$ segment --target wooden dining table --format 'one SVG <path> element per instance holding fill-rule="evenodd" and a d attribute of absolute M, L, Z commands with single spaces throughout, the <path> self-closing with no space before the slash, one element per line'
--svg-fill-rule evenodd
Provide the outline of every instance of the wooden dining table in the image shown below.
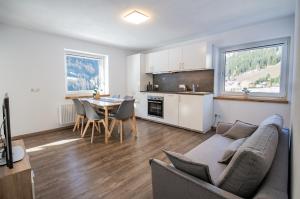
<path fill-rule="evenodd" d="M 125 100 L 120 98 L 101 97 L 100 99 L 88 98 L 82 98 L 79 100 L 83 101 L 87 101 L 93 106 L 96 108 L 102 109 L 104 112 L 104 121 L 106 125 L 105 130 L 105 143 L 107 143 L 111 133 L 109 129 L 108 130 L 109 124 L 109 111 L 121 105 L 121 103 Z M 131 131 L 133 132 L 135 137 L 137 137 L 137 133 L 136 122 L 135 112 L 133 112 L 133 115 L 131 119 L 133 124 L 132 125 Z"/>

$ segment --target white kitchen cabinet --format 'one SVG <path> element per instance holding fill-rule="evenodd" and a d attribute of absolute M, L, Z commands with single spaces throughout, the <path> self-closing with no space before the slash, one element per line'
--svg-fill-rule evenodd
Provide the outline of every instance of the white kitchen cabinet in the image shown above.
<path fill-rule="evenodd" d="M 195 95 L 179 95 L 179 109 L 178 120 L 179 126 L 190 129 L 199 131 L 204 132 L 208 131 L 211 127 L 212 126 L 213 110 L 213 100 L 212 95 L 205 95 L 201 96 Z"/>
<path fill-rule="evenodd" d="M 169 63 L 170 71 L 179 71 L 181 69 L 182 65 L 182 48 L 180 47 L 176 47 L 178 48 L 173 48 L 169 50 Z"/>
<path fill-rule="evenodd" d="M 153 67 L 153 72 L 155 73 L 166 72 L 170 71 L 169 64 L 169 51 L 167 50 L 162 50 L 164 51 L 159 51 L 152 54 L 152 56 L 150 56 L 150 59 L 152 59 L 150 63 L 152 63 Z"/>
<path fill-rule="evenodd" d="M 208 60 L 207 59 L 207 53 L 211 53 L 209 52 L 208 51 L 208 45 L 205 43 L 192 43 L 194 44 L 187 45 L 182 47 L 182 67 L 179 69 L 184 70 L 193 70 L 210 68 L 211 67 L 207 65 Z"/>
<path fill-rule="evenodd" d="M 213 94 L 205 95 L 189 95 L 169 94 L 140 92 L 136 97 L 135 109 L 137 116 L 143 118 L 158 122 L 169 124 L 193 130 L 199 131 L 205 133 L 210 129 L 213 124 Z M 163 118 L 148 116 L 148 104 L 147 97 L 149 96 L 155 96 L 164 97 L 164 116 Z"/>
<path fill-rule="evenodd" d="M 164 97 L 164 122 L 170 124 L 174 125 L 178 125 L 178 108 L 179 96 L 176 94 L 165 94 Z"/>
<path fill-rule="evenodd" d="M 145 55 L 145 73 L 153 73 L 153 62 L 154 58 L 153 57 L 154 53 L 149 53 Z"/>
<path fill-rule="evenodd" d="M 147 118 L 148 108 L 147 97 L 149 95 L 145 92 L 139 92 L 135 97 L 135 112 L 136 116 L 143 118 Z"/>
<path fill-rule="evenodd" d="M 149 81 L 152 82 L 152 75 L 150 74 L 146 74 L 145 71 L 145 58 L 143 54 L 136 54 L 127 57 L 126 74 L 126 95 L 135 96 L 139 91 L 143 91 L 146 90 L 146 86 Z M 117 93 L 111 93 L 114 94 L 119 94 Z"/>
<path fill-rule="evenodd" d="M 147 73 L 162 73 L 166 72 L 187 71 L 207 69 L 212 68 L 212 46 L 206 42 L 197 42 L 199 43 L 194 43 L 166 50 L 150 53 L 146 55 L 146 63 Z"/>

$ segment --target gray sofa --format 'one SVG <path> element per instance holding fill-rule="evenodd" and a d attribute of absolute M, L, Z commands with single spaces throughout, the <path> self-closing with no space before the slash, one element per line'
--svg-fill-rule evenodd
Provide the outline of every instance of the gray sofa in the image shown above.
<path fill-rule="evenodd" d="M 150 162 L 152 174 L 153 199 L 234 199 L 243 198 L 266 199 L 288 199 L 288 179 L 289 157 L 289 133 L 287 129 L 282 129 L 282 118 L 275 115 L 268 118 L 261 123 L 258 128 L 240 147 L 228 164 L 222 164 L 217 162 L 222 156 L 225 149 L 234 140 L 221 135 L 231 126 L 221 124 L 217 129 L 217 133 L 184 155 L 196 162 L 200 162 L 209 166 L 210 174 L 212 179 L 215 183 L 211 184 L 190 175 L 177 169 L 172 165 L 156 159 L 151 159 Z M 260 162 L 253 164 L 248 161 L 253 153 L 254 151 L 259 159 L 254 161 Z M 251 183 L 257 183 L 260 185 L 254 189 Z M 241 195 L 249 195 L 250 190 L 251 197 L 241 197 Z M 263 176 L 260 180 L 258 176 Z M 264 169 L 259 168 L 264 167 Z"/>

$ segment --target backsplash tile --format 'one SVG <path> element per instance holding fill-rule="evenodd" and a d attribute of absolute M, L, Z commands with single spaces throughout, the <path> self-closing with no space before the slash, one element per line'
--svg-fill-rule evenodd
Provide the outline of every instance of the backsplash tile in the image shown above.
<path fill-rule="evenodd" d="M 184 84 L 186 85 L 188 90 L 192 90 L 192 84 L 199 85 L 199 86 L 196 91 L 209 92 L 213 92 L 214 86 L 214 71 L 215 70 L 211 69 L 209 70 L 189 71 L 164 74 L 154 74 L 153 77 L 153 84 L 158 84 L 159 86 L 159 91 L 169 91 L 173 92 L 179 91 L 178 86 L 180 84 Z"/>

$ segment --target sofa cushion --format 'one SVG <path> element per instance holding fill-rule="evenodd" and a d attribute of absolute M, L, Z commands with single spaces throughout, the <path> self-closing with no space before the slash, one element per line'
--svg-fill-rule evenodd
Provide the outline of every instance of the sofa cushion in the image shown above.
<path fill-rule="evenodd" d="M 244 138 L 249 136 L 256 130 L 258 126 L 251 124 L 247 123 L 237 120 L 229 130 L 224 134 L 222 134 L 226 137 L 232 138 L 233 139 L 237 139 Z"/>
<path fill-rule="evenodd" d="M 227 165 L 219 163 L 218 162 L 222 157 L 224 151 L 234 140 L 223 136 L 218 134 L 214 135 L 185 154 L 187 157 L 196 162 L 200 162 L 200 163 L 208 165 L 210 172 L 211 177 L 214 182 L 216 181 L 222 172 L 223 172 Z"/>
<path fill-rule="evenodd" d="M 242 144 L 226 168 L 220 176 L 217 182 L 217 184 L 220 188 L 235 194 L 241 197 L 249 198 L 253 196 L 270 168 L 275 155 L 278 142 L 278 133 L 277 128 L 271 125 L 261 126 Z"/>
<path fill-rule="evenodd" d="M 261 185 L 259 189 L 255 195 L 254 199 L 288 199 L 288 192 L 289 170 L 289 131 L 286 129 L 282 129 L 284 130 L 279 131 L 278 144 L 276 154 L 273 161 L 272 165 L 267 175 Z"/>
<path fill-rule="evenodd" d="M 191 175 L 207 182 L 213 184 L 209 171 L 209 167 L 207 165 L 192 161 L 191 159 L 181 154 L 174 152 L 163 150 L 176 169 L 180 170 L 187 173 Z"/>
<path fill-rule="evenodd" d="M 230 123 L 220 122 L 217 124 L 216 131 L 216 133 L 219 134 L 223 134 L 227 132 L 232 126 L 234 124 Z"/>
<path fill-rule="evenodd" d="M 277 114 L 276 114 L 274 115 L 273 115 L 267 118 L 261 122 L 259 126 L 272 125 L 276 126 L 279 132 L 283 127 L 283 117 L 281 115 Z"/>
<path fill-rule="evenodd" d="M 225 150 L 222 157 L 222 158 L 217 162 L 226 164 L 228 163 L 239 148 L 244 142 L 246 138 L 243 138 L 236 140 L 229 145 Z"/>

